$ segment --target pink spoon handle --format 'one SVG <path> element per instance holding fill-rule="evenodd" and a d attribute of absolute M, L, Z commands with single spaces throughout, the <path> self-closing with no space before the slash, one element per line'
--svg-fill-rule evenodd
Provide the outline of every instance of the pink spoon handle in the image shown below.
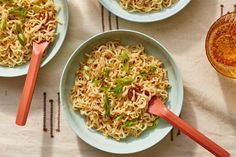
<path fill-rule="evenodd" d="M 33 43 L 33 49 L 28 72 L 24 86 L 22 95 L 16 119 L 16 124 L 21 126 L 25 125 L 30 107 L 35 86 L 40 65 L 43 53 L 45 49 L 49 43 L 46 42 L 42 44 Z"/>
<path fill-rule="evenodd" d="M 188 124 L 173 113 L 167 109 L 165 109 L 162 113 L 164 114 L 159 115 L 159 116 L 167 121 L 174 126 L 179 129 L 185 134 L 201 145 L 208 150 L 213 154 L 218 157 L 229 157 L 230 155 L 228 152 L 214 142 L 204 135 Z"/>

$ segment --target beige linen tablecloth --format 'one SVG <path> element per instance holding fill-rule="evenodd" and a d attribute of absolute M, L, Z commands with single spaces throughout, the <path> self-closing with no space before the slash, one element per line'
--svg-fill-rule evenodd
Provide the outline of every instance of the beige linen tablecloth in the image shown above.
<path fill-rule="evenodd" d="M 15 126 L 15 118 L 25 78 L 25 76 L 14 78 L 0 78 L 0 157 L 97 157 L 120 156 L 103 152 L 90 146 L 77 137 L 67 123 L 63 114 L 60 118 L 60 132 L 56 132 L 58 120 L 58 107 L 57 96 L 59 85 L 60 76 L 65 63 L 74 50 L 84 41 L 90 37 L 104 30 L 114 29 L 118 26 L 121 28 L 137 30 L 153 37 L 162 43 L 171 53 L 178 65 L 181 71 L 184 83 L 184 102 L 181 117 L 230 152 L 232 156 L 236 156 L 236 81 L 231 80 L 221 76 L 210 65 L 205 54 L 204 44 L 207 31 L 213 22 L 220 17 L 220 4 L 224 4 L 224 12 L 233 11 L 233 6 L 236 2 L 235 0 L 193 0 L 186 8 L 176 15 L 163 21 L 153 23 L 143 24 L 134 23 L 119 19 L 104 9 L 104 26 L 101 22 L 101 12 L 102 8 L 96 0 L 69 0 L 70 20 L 68 34 L 64 43 L 60 51 L 50 63 L 40 70 L 39 76 L 28 119 L 27 125 L 23 127 Z M 168 157 L 201 157 L 212 156 L 210 153 L 184 135 L 179 133 L 177 129 L 173 129 L 160 143 L 143 152 L 123 156 L 136 157 L 145 157 L 149 156 Z M 46 127 L 49 131 L 43 132 L 43 94 L 45 91 L 47 96 L 46 105 Z M 53 138 L 51 138 L 50 129 L 50 106 L 49 99 L 54 99 L 53 110 Z M 109 24 L 109 16 L 111 20 L 111 24 Z"/>

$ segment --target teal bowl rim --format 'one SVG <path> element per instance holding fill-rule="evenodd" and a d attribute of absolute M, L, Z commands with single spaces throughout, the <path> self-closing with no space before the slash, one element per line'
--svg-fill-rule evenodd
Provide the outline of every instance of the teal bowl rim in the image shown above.
<path fill-rule="evenodd" d="M 64 6 L 63 10 L 64 8 L 67 13 L 66 16 L 67 14 L 65 21 L 65 35 L 63 37 L 60 45 L 56 47 L 56 53 L 53 54 L 46 57 L 45 59 L 47 59 L 44 63 L 43 61 L 44 57 L 42 60 L 42 64 L 41 62 L 40 68 L 44 67 L 47 64 L 57 55 L 61 48 L 64 42 L 67 35 L 69 23 L 69 9 L 68 0 L 63 0 L 65 3 L 65 8 Z M 28 73 L 28 69 L 25 73 L 25 71 L 17 73 L 18 74 L 14 74 L 8 75 L 10 74 L 4 75 L 5 74 L 1 75 L 0 76 L 0 77 L 4 77 L 9 78 L 14 77 L 18 77 L 26 75 Z M 28 62 L 30 62 L 29 60 Z M 8 68 L 7 66 L 6 68 Z M 29 69 L 29 66 L 28 67 Z"/>
<path fill-rule="evenodd" d="M 188 5 L 191 1 L 192 0 L 186 0 L 186 3 L 174 11 L 170 14 L 166 16 L 160 17 L 162 18 L 154 19 L 150 19 L 148 18 L 144 20 L 137 19 L 126 17 L 127 16 L 122 16 L 116 12 L 114 12 L 111 8 L 107 7 L 107 5 L 102 1 L 104 0 L 99 0 L 99 1 L 106 9 L 122 19 L 133 22 L 144 23 L 149 23 L 163 20 L 175 15 L 176 14 L 178 13 Z"/>
<path fill-rule="evenodd" d="M 81 49 L 88 41 L 92 40 L 97 37 L 108 33 L 117 32 L 127 32 L 136 34 L 141 35 L 152 40 L 162 48 L 163 48 L 170 61 L 173 65 L 174 70 L 177 74 L 177 81 L 179 84 L 181 89 L 179 89 L 180 93 L 178 94 L 180 95 L 179 100 L 180 101 L 175 104 L 179 104 L 179 106 L 178 110 L 174 112 L 175 114 L 179 116 L 183 106 L 183 96 L 184 98 L 183 82 L 182 77 L 178 67 L 170 53 L 167 50 L 162 44 L 153 38 L 143 33 L 137 31 L 124 29 L 120 29 L 118 30 L 112 30 L 100 33 L 93 36 L 81 44 L 77 48 L 71 55 L 66 63 L 61 76 L 60 83 L 59 92 L 60 90 L 60 99 L 63 115 L 65 116 L 68 123 L 76 135 L 86 143 L 93 147 L 98 149 L 102 151 L 114 154 L 130 154 L 140 152 L 145 150 L 157 144 L 170 132 L 173 127 L 173 126 L 169 124 L 165 127 L 167 127 L 167 132 L 163 133 L 163 137 L 158 141 L 153 140 L 152 144 L 146 145 L 141 149 L 133 151 L 127 152 L 125 152 L 119 149 L 118 148 L 116 152 L 107 150 L 100 146 L 95 144 L 88 141 L 77 132 L 77 129 L 69 113 L 67 111 L 66 113 L 67 104 L 64 104 L 64 97 L 62 93 L 64 93 L 63 90 L 64 89 L 63 85 L 62 85 L 66 78 L 65 74 L 67 70 L 69 70 L 67 66 L 72 60 L 77 53 L 79 49 Z"/>

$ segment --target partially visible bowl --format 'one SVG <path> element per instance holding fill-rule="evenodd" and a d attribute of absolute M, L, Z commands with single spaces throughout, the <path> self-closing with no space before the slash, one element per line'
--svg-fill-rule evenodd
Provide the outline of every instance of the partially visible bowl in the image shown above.
<path fill-rule="evenodd" d="M 58 33 L 58 35 L 54 42 L 50 44 L 42 61 L 41 66 L 42 67 L 48 63 L 57 53 L 62 45 L 66 36 L 67 31 L 68 27 L 69 17 L 68 4 L 67 0 L 54 0 L 54 2 L 60 9 L 59 13 L 58 13 L 57 17 L 61 24 L 58 24 L 56 32 Z M 27 74 L 29 66 L 29 62 L 26 63 L 18 66 L 16 66 L 12 68 L 8 67 L 0 66 L 0 77 L 14 77 L 23 75 Z"/>
<path fill-rule="evenodd" d="M 70 91 L 74 83 L 75 79 L 75 74 L 80 64 L 85 58 L 85 54 L 91 52 L 93 47 L 99 44 L 104 43 L 110 40 L 119 39 L 124 44 L 136 44 L 140 43 L 144 45 L 146 52 L 151 55 L 157 57 L 164 63 L 164 67 L 168 70 L 168 77 L 172 87 L 169 92 L 169 98 L 167 104 L 171 111 L 172 111 L 177 115 L 179 115 L 181 111 L 183 99 L 183 85 L 180 73 L 174 61 L 171 56 L 165 48 L 158 42 L 154 39 L 144 34 L 135 31 L 125 30 L 118 30 L 114 31 L 111 31 L 99 34 L 89 39 L 80 46 L 75 51 L 71 56 L 66 64 L 61 78 L 60 85 L 60 93 L 62 108 L 65 115 L 70 125 L 76 134 L 83 140 L 92 146 L 104 151 L 112 153 L 123 154 L 138 152 L 146 149 L 154 145 L 160 141 L 168 134 L 172 127 L 172 126 L 163 120 L 160 121 L 159 126 L 155 129 L 145 131 L 141 136 L 137 138 L 131 137 L 121 141 L 117 141 L 111 138 L 107 138 L 98 132 L 94 130 L 88 129 L 86 125 L 83 117 L 80 113 L 73 110 L 72 104 L 70 100 Z"/>
<path fill-rule="evenodd" d="M 115 0 L 99 0 L 100 3 L 107 9 L 114 14 L 120 17 L 129 21 L 145 23 L 146 22 L 150 22 L 159 21 L 167 18 L 174 15 L 183 9 L 191 0 L 179 0 L 169 8 L 161 10 L 162 11 L 155 11 L 148 13 L 132 12 L 132 13 L 125 10 L 120 6 L 119 1 Z"/>

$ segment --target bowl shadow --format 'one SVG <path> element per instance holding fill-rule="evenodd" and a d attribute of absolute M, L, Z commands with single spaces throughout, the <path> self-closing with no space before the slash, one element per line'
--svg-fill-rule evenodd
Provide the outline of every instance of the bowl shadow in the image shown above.
<path fill-rule="evenodd" d="M 21 77 L 11 78 L 0 78 L 0 96 L 1 98 L 0 111 L 5 111 L 3 112 L 9 115 L 14 115 L 15 117 L 18 105 L 21 95 L 24 83 L 25 77 L 26 76 L 19 76 Z"/>
<path fill-rule="evenodd" d="M 218 78 L 223 95 L 223 99 L 224 99 L 228 114 L 226 115 L 225 115 L 224 119 L 226 122 L 226 123 L 230 124 L 230 126 L 234 132 L 234 136 L 236 137 L 236 117 L 233 115 L 236 115 L 236 99 L 235 95 L 236 91 L 236 79 L 231 79 L 221 75 L 222 74 L 217 73 Z"/>

